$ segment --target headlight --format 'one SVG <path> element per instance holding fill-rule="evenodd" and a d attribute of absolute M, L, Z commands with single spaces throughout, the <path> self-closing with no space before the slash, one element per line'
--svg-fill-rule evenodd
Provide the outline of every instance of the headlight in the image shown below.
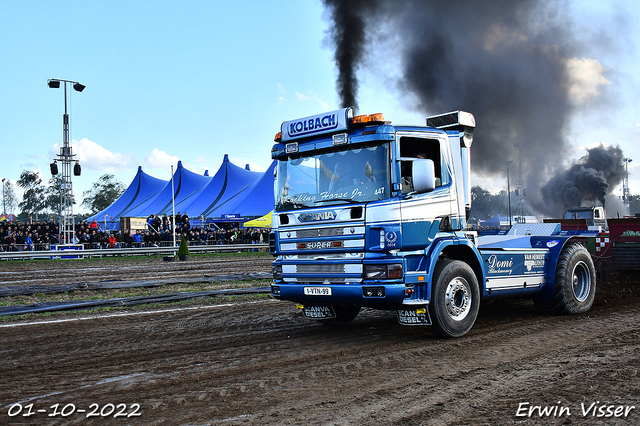
<path fill-rule="evenodd" d="M 364 265 L 364 275 L 365 279 L 395 279 L 402 278 L 402 264 L 382 264 L 380 265 Z"/>
<path fill-rule="evenodd" d="M 272 265 L 272 269 L 273 277 L 274 280 L 281 280 L 282 278 L 282 265 L 278 264 L 276 265 Z"/>

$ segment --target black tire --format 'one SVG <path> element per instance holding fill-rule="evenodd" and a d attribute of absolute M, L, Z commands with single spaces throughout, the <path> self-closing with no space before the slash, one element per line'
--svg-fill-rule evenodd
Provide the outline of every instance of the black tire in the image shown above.
<path fill-rule="evenodd" d="M 591 307 L 595 299 L 596 283 L 596 272 L 591 256 L 587 249 L 581 243 L 567 243 L 563 248 L 559 256 L 554 278 L 554 300 L 544 300 L 538 299 L 534 300 L 536 308 L 542 313 L 559 315 L 568 314 L 581 314 L 587 312 Z"/>
<path fill-rule="evenodd" d="M 320 320 L 323 324 L 328 325 L 342 325 L 348 323 L 352 321 L 356 318 L 360 311 L 361 307 L 357 305 L 350 304 L 346 305 L 332 305 L 336 317 L 330 319 Z"/>
<path fill-rule="evenodd" d="M 447 337 L 461 337 L 469 331 L 475 322 L 478 313 L 480 300 L 479 287 L 475 273 L 469 265 L 461 261 L 453 260 L 445 260 L 438 263 L 434 272 L 435 281 L 432 288 L 432 295 L 429 307 L 429 311 L 432 321 L 431 330 L 436 334 Z"/>

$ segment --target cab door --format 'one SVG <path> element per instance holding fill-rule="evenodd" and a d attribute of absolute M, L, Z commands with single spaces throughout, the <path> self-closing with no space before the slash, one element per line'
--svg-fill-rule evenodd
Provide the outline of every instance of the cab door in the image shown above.
<path fill-rule="evenodd" d="M 452 183 L 452 176 L 449 158 L 446 154 L 448 150 L 448 140 L 443 134 L 435 133 L 423 133 L 419 134 L 407 132 L 397 134 L 397 146 L 399 154 L 399 182 L 401 186 L 400 209 L 402 240 L 403 250 L 416 250 L 423 249 L 429 245 L 441 228 L 447 229 L 447 224 L 458 205 L 455 202 L 455 187 Z M 434 163 L 436 182 L 436 188 L 430 192 L 419 194 L 414 192 L 412 180 L 412 167 L 413 161 L 422 158 L 431 159 Z"/>

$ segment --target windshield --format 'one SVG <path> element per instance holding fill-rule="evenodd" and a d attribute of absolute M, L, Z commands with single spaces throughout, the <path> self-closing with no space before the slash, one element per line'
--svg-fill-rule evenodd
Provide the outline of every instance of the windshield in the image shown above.
<path fill-rule="evenodd" d="M 368 202 L 388 198 L 390 193 L 390 180 L 388 144 L 369 145 L 323 153 L 305 157 L 297 156 L 290 156 L 285 160 L 279 160 L 278 165 L 275 191 L 276 211 L 296 208 L 304 208 L 327 204 Z"/>

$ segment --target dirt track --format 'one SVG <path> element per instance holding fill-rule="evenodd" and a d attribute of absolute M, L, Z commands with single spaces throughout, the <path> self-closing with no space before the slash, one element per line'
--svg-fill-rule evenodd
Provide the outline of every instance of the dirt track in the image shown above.
<path fill-rule="evenodd" d="M 600 295 L 597 307 L 585 315 L 559 317 L 538 315 L 530 302 L 510 301 L 493 303 L 481 309 L 481 314 L 470 334 L 458 340 L 438 339 L 424 333 L 423 329 L 399 326 L 393 313 L 364 310 L 349 327 L 331 328 L 302 318 L 292 304 L 265 299 L 227 305 L 168 308 L 147 313 L 130 311 L 122 314 L 66 315 L 64 321 L 29 324 L 23 321 L 0 326 L 2 345 L 0 351 L 0 424 L 129 424 L 206 425 L 210 424 L 421 425 L 583 424 L 592 425 L 640 424 L 640 303 L 636 297 Z M 130 418 L 86 417 L 93 403 L 106 414 L 112 405 L 124 404 L 122 412 L 132 413 L 140 403 L 139 416 Z M 627 417 L 583 416 L 581 404 L 587 409 L 593 404 L 621 406 Z M 534 406 L 557 407 L 557 416 L 515 416 Z M 10 405 L 20 403 L 23 411 L 47 410 L 29 417 L 9 416 Z M 58 403 L 58 410 L 84 409 L 88 412 L 48 418 Z"/>
<path fill-rule="evenodd" d="M 0 287 L 5 286 L 53 285 L 114 280 L 125 281 L 160 280 L 164 279 L 204 277 L 228 274 L 238 274 L 250 272 L 271 273 L 271 263 L 273 259 L 268 253 L 257 253 L 244 257 L 239 255 L 191 256 L 188 262 L 166 262 L 159 256 L 149 257 L 145 256 L 122 258 L 111 258 L 84 260 L 80 261 L 73 260 L 52 262 L 48 261 L 31 261 L 3 262 L 0 266 Z"/>

